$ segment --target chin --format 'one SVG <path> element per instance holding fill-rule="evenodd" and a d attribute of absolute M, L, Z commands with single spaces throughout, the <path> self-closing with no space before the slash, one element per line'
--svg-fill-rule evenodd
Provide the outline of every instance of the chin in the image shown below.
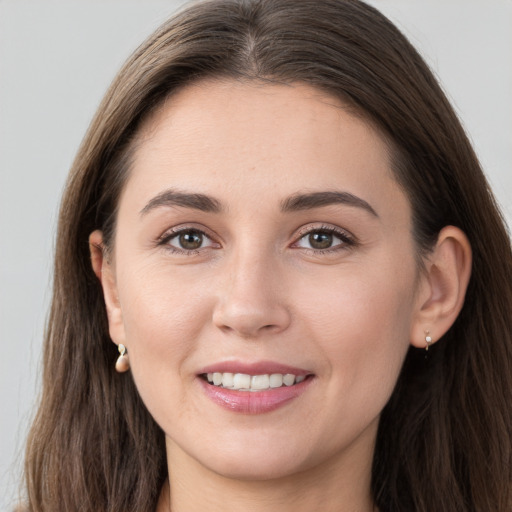
<path fill-rule="evenodd" d="M 263 460 L 249 460 L 245 456 L 243 460 L 237 459 L 219 460 L 211 461 L 211 465 L 207 464 L 205 464 L 208 469 L 225 478 L 244 481 L 263 481 L 283 479 L 292 476 L 308 468 L 305 464 L 295 460 L 275 460 L 274 458 Z"/>
<path fill-rule="evenodd" d="M 277 439 L 275 443 L 269 443 L 268 438 L 251 439 L 247 440 L 243 435 L 242 439 L 232 436 L 228 443 L 226 439 L 219 439 L 207 447 L 196 445 L 189 455 L 205 468 L 210 471 L 225 478 L 248 481 L 262 481 L 285 478 L 305 470 L 313 464 L 304 448 L 303 443 L 292 443 Z"/>

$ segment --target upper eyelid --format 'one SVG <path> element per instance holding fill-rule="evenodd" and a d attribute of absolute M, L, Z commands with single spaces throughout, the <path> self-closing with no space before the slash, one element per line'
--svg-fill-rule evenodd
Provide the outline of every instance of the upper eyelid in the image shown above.
<path fill-rule="evenodd" d="M 327 231 L 344 237 L 349 238 L 355 242 L 357 239 L 351 232 L 345 229 L 338 226 L 328 225 L 323 223 L 320 225 L 316 225 L 312 226 L 311 224 L 301 227 L 297 232 L 296 236 L 296 240 L 298 240 L 304 236 L 316 231 Z"/>
<path fill-rule="evenodd" d="M 206 228 L 207 227 L 197 225 L 193 223 L 188 224 L 181 224 L 167 229 L 158 237 L 158 241 L 168 240 L 179 234 L 183 232 L 190 231 L 196 231 L 202 234 L 207 238 L 211 240 L 216 240 L 217 237 L 210 232 L 212 231 Z"/>

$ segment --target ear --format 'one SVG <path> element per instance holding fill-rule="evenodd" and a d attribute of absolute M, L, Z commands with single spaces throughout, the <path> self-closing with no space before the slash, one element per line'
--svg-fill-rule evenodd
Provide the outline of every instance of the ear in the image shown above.
<path fill-rule="evenodd" d="M 465 296 L 471 273 L 472 254 L 470 244 L 464 232 L 453 226 L 447 226 L 440 231 L 436 245 L 434 249 L 425 262 L 426 271 L 420 277 L 420 283 L 417 304 L 416 316 L 411 329 L 411 344 L 419 348 L 426 348 L 426 335 L 430 336 L 433 343 L 439 340 L 449 329 L 455 321 L 463 306 Z"/>
<path fill-rule="evenodd" d="M 100 230 L 96 230 L 89 235 L 89 243 L 92 267 L 94 272 L 100 281 L 103 291 L 108 319 L 110 336 L 116 345 L 125 344 L 125 336 L 122 312 L 119 300 L 114 269 L 103 242 L 103 235 Z"/>

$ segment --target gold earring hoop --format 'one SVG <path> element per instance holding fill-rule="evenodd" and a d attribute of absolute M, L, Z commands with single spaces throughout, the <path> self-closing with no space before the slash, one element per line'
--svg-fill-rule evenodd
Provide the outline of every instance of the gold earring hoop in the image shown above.
<path fill-rule="evenodd" d="M 425 349 L 428 353 L 429 348 L 433 341 L 431 336 L 430 335 L 430 331 L 426 330 L 428 331 L 425 331 L 425 337 L 426 347 Z"/>
<path fill-rule="evenodd" d="M 130 365 L 128 355 L 126 351 L 126 347 L 122 344 L 118 344 L 118 350 L 120 354 L 120 355 L 117 360 L 115 366 L 116 371 L 120 373 L 124 373 L 130 369 Z"/>

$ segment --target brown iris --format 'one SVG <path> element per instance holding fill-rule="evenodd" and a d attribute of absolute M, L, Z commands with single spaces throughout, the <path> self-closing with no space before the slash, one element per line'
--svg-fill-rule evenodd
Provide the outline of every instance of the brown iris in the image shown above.
<path fill-rule="evenodd" d="M 184 249 L 191 250 L 195 250 L 200 248 L 203 242 L 203 234 L 197 231 L 187 231 L 179 234 L 179 245 Z"/>
<path fill-rule="evenodd" d="M 310 233 L 308 238 L 311 247 L 315 249 L 326 249 L 332 246 L 333 241 L 333 237 L 332 233 L 327 232 L 318 232 Z"/>

